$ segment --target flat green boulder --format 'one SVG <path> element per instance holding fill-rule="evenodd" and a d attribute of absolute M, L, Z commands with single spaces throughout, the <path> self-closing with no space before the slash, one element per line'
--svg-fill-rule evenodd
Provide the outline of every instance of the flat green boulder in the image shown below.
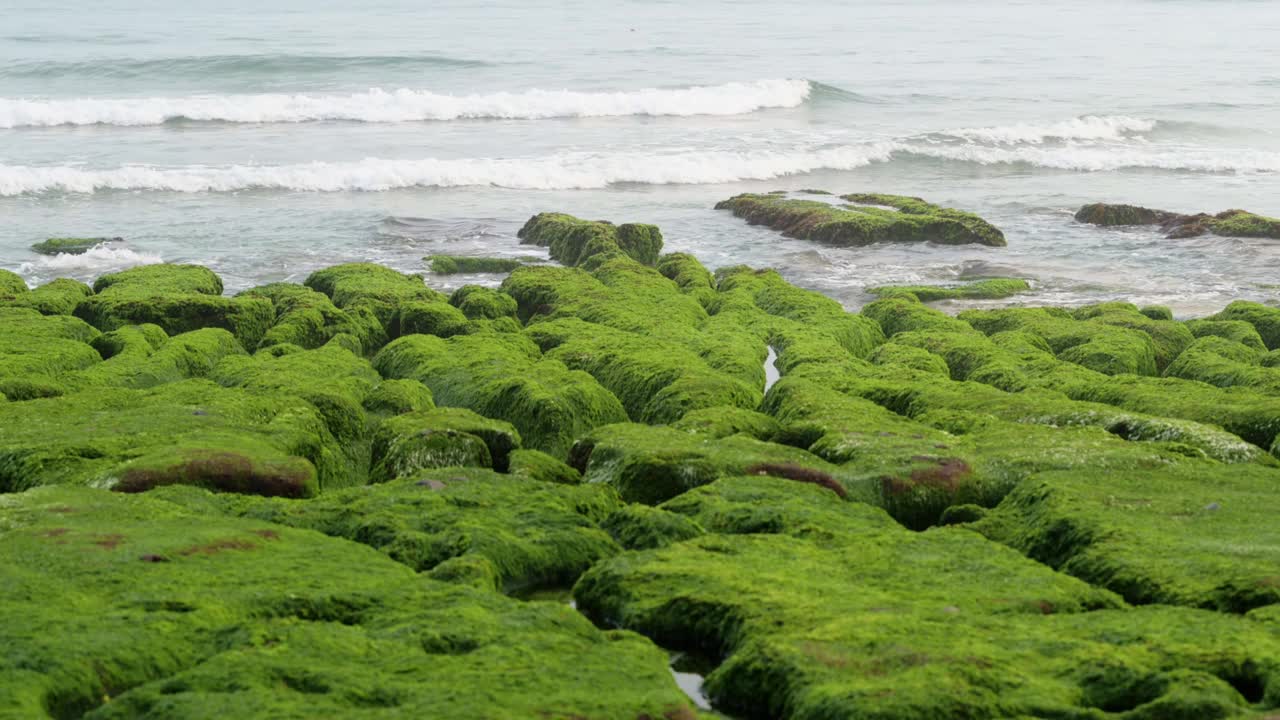
<path fill-rule="evenodd" d="M 438 274 L 480 274 L 484 273 L 503 274 L 508 273 L 530 262 L 540 262 L 541 258 L 532 257 L 520 258 L 477 257 L 450 255 L 432 255 L 423 259 L 429 263 L 432 272 Z"/>
<path fill-rule="evenodd" d="M 96 238 L 50 238 L 44 241 L 31 245 L 30 249 L 34 252 L 44 255 L 52 255 L 63 254 L 76 255 L 85 253 L 98 245 L 123 242 L 123 238 L 117 237 L 98 237 Z"/>
<path fill-rule="evenodd" d="M 240 716 L 285 718 L 402 716 L 480 719 L 498 717 L 693 717 L 693 711 L 671 677 L 665 653 L 634 633 L 599 630 L 564 604 L 520 602 L 492 592 L 429 579 L 361 544 L 250 518 L 223 517 L 146 496 L 129 496 L 87 489 L 47 488 L 3 499 L 0 516 L 0 715 L 16 718 L 225 718 L 230 711 Z"/>
<path fill-rule="evenodd" d="M 808 718 L 1066 717 L 1099 718 L 1122 712 L 1129 718 L 1234 717 L 1277 704 L 1264 690 L 1277 680 L 1280 633 L 1250 621 L 1198 610 L 1162 607 L 1126 609 L 1115 596 L 1053 571 L 962 529 L 940 529 L 911 534 L 876 509 L 835 499 L 820 490 L 766 478 L 729 478 L 695 491 L 663 507 L 696 520 L 709 533 L 657 549 L 620 555 L 594 566 L 573 589 L 578 606 L 596 621 L 634 629 L 669 647 L 709 655 L 716 665 L 703 688 L 718 710 L 747 717 Z"/>
<path fill-rule="evenodd" d="M 222 296 L 222 281 L 214 272 L 200 266 L 160 264 L 137 267 L 99 277 L 93 286 L 94 294 L 83 299 L 74 310 L 75 314 L 100 330 L 109 331 L 129 325 L 148 323 L 158 325 L 171 335 L 207 328 L 221 328 L 231 331 L 245 347 L 255 348 L 274 321 L 274 309 L 270 301 L 263 298 L 245 297 L 230 298 Z"/>
<path fill-rule="evenodd" d="M 813 200 L 793 199 L 785 195 L 742 194 L 718 203 L 715 208 L 727 210 L 755 225 L 765 225 L 787 236 L 838 246 L 861 246 L 881 242 L 931 242 L 950 245 L 973 243 L 1001 247 L 1007 244 L 1001 231 L 974 214 L 931 204 L 919 198 L 892 195 L 859 193 L 841 196 L 842 204 Z"/>
<path fill-rule="evenodd" d="M 350 482 L 340 461 L 341 450 L 316 410 L 301 398 L 224 388 L 205 380 L 185 380 L 142 390 L 103 388 L 51 398 L 0 404 L 0 426 L 6 429 L 0 441 L 0 492 L 14 492 L 41 485 L 66 484 L 112 487 L 134 476 L 125 488 L 135 490 L 152 486 L 188 481 L 207 487 L 238 492 L 255 483 L 255 471 L 262 470 L 263 492 L 279 487 L 283 474 L 301 489 L 286 494 L 309 495 L 318 488 Z M 234 479 L 222 486 L 219 479 L 222 465 Z"/>
<path fill-rule="evenodd" d="M 375 482 L 383 482 L 410 474 L 423 469 L 451 467 L 492 467 L 504 473 L 509 468 L 511 452 L 521 446 L 520 435 L 510 423 L 489 419 L 463 408 L 443 407 L 398 415 L 383 422 L 377 431 L 373 442 L 371 479 Z"/>
<path fill-rule="evenodd" d="M 958 285 L 894 285 L 868 288 L 867 293 L 884 297 L 898 295 L 913 295 L 922 302 L 946 300 L 1001 299 L 1030 291 L 1030 285 L 1026 280 L 1007 278 L 991 278 Z"/>

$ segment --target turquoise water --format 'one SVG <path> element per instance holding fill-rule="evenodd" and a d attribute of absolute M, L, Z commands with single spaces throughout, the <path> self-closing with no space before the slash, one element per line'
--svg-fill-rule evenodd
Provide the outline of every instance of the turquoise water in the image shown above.
<path fill-rule="evenodd" d="M 1109 299 L 1169 304 L 1182 316 L 1211 312 L 1235 297 L 1280 301 L 1280 241 L 1211 238 L 1167 240 L 1148 230 L 1106 231 L 1074 224 L 1070 214 L 1085 201 L 1123 201 L 1188 212 L 1240 207 L 1280 216 L 1280 67 L 1274 60 L 1280 4 L 1239 0 L 1121 0 L 1109 2 L 813 2 L 792 6 L 754 2 L 378 2 L 362 4 L 229 0 L 210 10 L 149 0 L 107 0 L 93 4 L 16 2 L 0 9 L 0 263 L 35 283 L 63 274 L 87 279 L 137 262 L 182 261 L 212 265 L 234 290 L 270 280 L 300 279 L 317 266 L 365 258 L 415 271 L 430 252 L 525 254 L 513 234 L 530 214 L 544 210 L 662 225 L 669 249 L 695 252 L 709 264 L 773 265 L 800 284 L 827 292 L 854 308 L 868 299 L 863 288 L 888 282 L 941 281 L 992 273 L 1029 277 L 1039 291 L 1025 301 L 1070 304 Z M 710 208 L 736 192 L 806 187 L 912 194 L 981 213 L 1005 230 L 1009 248 L 909 246 L 834 249 L 779 237 Z M 127 244 L 77 257 L 42 258 L 27 250 L 31 242 L 56 235 L 125 237 Z"/>

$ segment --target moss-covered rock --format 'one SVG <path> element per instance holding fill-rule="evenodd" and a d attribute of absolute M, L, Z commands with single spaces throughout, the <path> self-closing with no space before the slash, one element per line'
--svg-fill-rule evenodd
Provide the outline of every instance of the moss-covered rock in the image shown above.
<path fill-rule="evenodd" d="M 518 430 L 526 446 L 563 458 L 575 438 L 598 426 L 625 420 L 627 416 L 617 398 L 586 373 L 570 370 L 557 360 L 542 359 L 535 344 L 518 334 L 489 334 L 453 337 L 447 340 L 423 335 L 406 336 L 392 342 L 375 357 L 374 366 L 386 378 L 418 380 L 431 389 L 436 405 L 468 408 L 484 416 L 508 421 Z"/>
<path fill-rule="evenodd" d="M 200 266 L 163 264 L 142 266 L 99 277 L 94 284 L 94 295 L 84 298 L 75 309 L 75 314 L 104 332 L 128 325 L 148 323 L 158 325 L 171 335 L 207 328 L 221 328 L 231 331 L 245 347 L 255 348 L 275 320 L 275 312 L 270 300 L 257 297 L 223 298 L 221 279 L 213 272 Z"/>
<path fill-rule="evenodd" d="M 658 508 L 635 504 L 628 504 L 620 507 L 605 519 L 602 526 L 620 545 L 629 550 L 644 550 L 663 547 L 702 535 L 704 531 L 696 522 L 683 515 Z"/>
<path fill-rule="evenodd" d="M 1168 238 L 1194 237 L 1207 233 L 1228 237 L 1247 237 L 1280 238 L 1280 220 L 1263 216 L 1237 209 L 1228 210 L 1212 215 L 1201 213 L 1191 215 L 1120 204 L 1097 203 L 1083 206 L 1075 215 L 1077 222 L 1108 226 L 1141 225 L 1159 225 Z"/>
<path fill-rule="evenodd" d="M 531 257 L 525 258 L 474 257 L 451 255 L 432 255 L 423 259 L 430 264 L 431 271 L 436 274 L 485 273 L 506 274 L 530 262 L 538 262 L 540 258 Z"/>
<path fill-rule="evenodd" d="M 0 439 L 0 492 L 14 492 L 41 485 L 62 484 L 109 486 L 125 481 L 134 467 L 146 475 L 146 487 L 195 478 L 201 485 L 220 488 L 216 467 L 205 468 L 203 459 L 214 456 L 229 469 L 235 489 L 260 480 L 267 487 L 277 487 L 282 466 L 304 487 L 314 488 L 312 473 L 321 487 L 341 486 L 352 481 L 342 460 L 342 448 L 329 432 L 320 414 L 306 401 L 289 396 L 220 387 L 206 380 L 186 380 L 143 390 L 105 388 L 58 397 L 0 404 L 0 425 L 7 429 Z M 310 465 L 306 478 L 294 470 Z M 266 473 L 259 479 L 253 474 L 259 468 Z"/>
<path fill-rule="evenodd" d="M 840 196 L 847 204 L 839 205 L 822 201 L 793 199 L 778 195 L 743 194 L 718 203 L 715 209 L 727 209 L 752 224 L 763 224 L 788 236 L 838 246 L 860 246 L 880 242 L 932 242 L 951 245 L 973 243 L 1002 247 L 1007 244 L 1002 232 L 974 214 L 930 204 L 919 198 L 879 194 L 853 194 Z"/>
<path fill-rule="evenodd" d="M 1208 318 L 1209 320 L 1224 321 L 1234 320 L 1246 322 L 1253 326 L 1263 341 L 1267 349 L 1271 350 L 1280 349 L 1280 308 L 1247 301 L 1236 301 L 1231 303 L 1222 311 Z"/>
<path fill-rule="evenodd" d="M 517 303 L 511 296 L 493 289 L 475 285 L 466 285 L 456 290 L 449 298 L 449 304 L 461 310 L 465 317 L 471 320 L 488 319 L 497 319 L 506 317 L 515 318 L 517 311 Z"/>
<path fill-rule="evenodd" d="M 28 292 L 24 284 L 9 291 L 0 286 L 0 306 L 23 307 L 34 309 L 45 315 L 70 315 L 79 303 L 92 294 L 92 290 L 88 285 L 72 279 L 58 278 Z"/>
<path fill-rule="evenodd" d="M 334 305 L 352 315 L 369 314 L 385 332 L 390 333 L 396 329 L 400 306 L 415 301 L 444 302 L 445 296 L 427 287 L 421 276 L 401 273 L 386 267 L 369 263 L 350 263 L 317 270 L 305 279 L 304 286 L 328 296 Z M 365 349 L 370 353 L 379 346 L 375 346 Z"/>
<path fill-rule="evenodd" d="M 1266 352 L 1266 346 L 1258 332 L 1251 323 L 1241 320 L 1213 320 L 1202 319 L 1198 320 L 1189 320 L 1185 324 L 1195 338 L 1202 338 L 1208 336 L 1220 337 L 1262 352 Z"/>
<path fill-rule="evenodd" d="M 64 380 L 67 373 L 91 367 L 101 361 L 101 355 L 88 343 L 100 334 L 97 330 L 77 318 L 61 316 L 45 316 L 32 309 L 0 307 L 0 391 L 12 401 L 60 395 L 65 391 Z"/>
<path fill-rule="evenodd" d="M 1178 604 L 1237 612 L 1280 602 L 1280 583 L 1276 582 L 1274 549 L 1280 541 L 1280 534 L 1267 519 L 1280 510 L 1280 500 L 1274 491 L 1280 471 L 1254 466 L 1230 466 L 1191 459 L 1158 467 L 1112 470 L 1104 475 L 1086 470 L 1043 473 L 1019 485 L 1000 506 L 974 527 L 993 538 L 1018 548 L 1039 561 L 1124 595 L 1130 602 Z"/>
<path fill-rule="evenodd" d="M 127 496 L 86 489 L 48 489 L 6 498 L 0 510 L 0 645 L 0 706 L 12 717 L 219 718 L 231 710 L 244 717 L 352 717 L 369 714 L 432 717 L 652 717 L 693 715 L 667 668 L 667 655 L 644 639 L 626 632 L 602 632 L 565 605 L 514 601 L 493 592 L 431 580 L 363 545 L 257 519 L 224 517 L 146 496 Z M 467 512 L 465 503 L 442 499 L 451 491 L 407 484 L 398 504 L 385 485 L 384 511 L 410 507 L 402 502 L 411 495 L 436 498 L 441 512 Z M 614 548 L 608 537 L 594 530 L 598 548 Z M 408 526 L 415 514 L 401 510 Z M 514 507 L 518 497 L 495 508 Z"/>
<path fill-rule="evenodd" d="M 598 256 L 622 253 L 642 264 L 651 266 L 656 264 L 662 248 L 662 234 L 656 226 L 641 224 L 624 224 L 619 226 L 605 221 L 585 221 L 563 213 L 541 213 L 530 218 L 517 234 L 523 243 L 549 247 L 551 258 L 569 266 L 579 266 Z"/>
<path fill-rule="evenodd" d="M 492 467 L 503 472 L 507 472 L 511 452 L 521 446 L 520 435 L 510 423 L 489 419 L 463 408 L 443 407 L 400 415 L 387 419 L 378 429 L 373 443 L 372 458 L 374 465 L 370 478 L 375 482 L 383 482 L 410 474 L 422 469 L 453 467 Z"/>
<path fill-rule="evenodd" d="M 573 485 L 580 484 L 582 480 L 580 472 L 560 460 L 541 451 L 526 449 L 516 449 L 510 452 L 508 472 L 512 475 L 536 481 Z"/>
<path fill-rule="evenodd" d="M 30 249 L 34 252 L 44 255 L 52 255 L 63 254 L 76 255 L 85 253 L 99 245 L 114 242 L 123 242 L 123 238 L 117 237 L 112 238 L 104 237 L 96 238 L 50 238 L 44 241 L 31 245 Z"/>
<path fill-rule="evenodd" d="M 373 353 L 387 341 L 386 330 L 369 308 L 355 308 L 350 312 L 337 308 L 328 296 L 304 286 L 290 283 L 273 283 L 244 291 L 237 296 L 264 298 L 272 302 L 275 314 L 273 323 L 260 341 L 258 349 L 284 344 L 293 344 L 305 349 L 314 349 L 327 343 L 335 336 L 345 334 L 355 338 L 361 343 L 361 352 Z"/>
<path fill-rule="evenodd" d="M 801 449 L 759 441 L 741 434 L 718 440 L 669 428 L 630 424 L 619 424 L 600 428 L 577 441 L 570 455 L 570 464 L 582 470 L 586 483 L 608 483 L 617 489 L 623 500 L 654 505 L 723 477 L 747 474 L 758 474 L 789 478 L 801 483 L 817 484 L 840 496 L 847 495 L 843 486 L 830 475 L 836 468 Z"/>
<path fill-rule="evenodd" d="M 766 414 L 738 407 L 728 406 L 715 406 L 690 411 L 673 424 L 673 428 L 693 433 L 705 434 L 713 438 L 721 438 L 743 433 L 759 440 L 770 440 L 782 429 L 776 419 Z"/>
<path fill-rule="evenodd" d="M 429 389 L 418 380 L 382 380 L 364 398 L 363 405 L 366 411 L 378 416 L 389 416 L 434 409 L 434 401 Z"/>
<path fill-rule="evenodd" d="M 1007 278 L 991 278 L 959 285 L 896 285 L 867 288 L 868 293 L 884 297 L 898 295 L 912 295 L 922 302 L 930 302 L 942 300 L 1001 299 L 1030 291 L 1030 285 L 1026 280 Z"/>

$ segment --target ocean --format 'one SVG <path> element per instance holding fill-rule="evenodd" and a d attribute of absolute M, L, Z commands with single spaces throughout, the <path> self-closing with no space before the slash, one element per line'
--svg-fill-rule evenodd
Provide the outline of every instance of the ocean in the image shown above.
<path fill-rule="evenodd" d="M 1180 318 L 1212 313 L 1235 298 L 1280 302 L 1280 241 L 1207 237 L 1171 240 L 1150 229 L 1103 229 L 1074 223 L 1071 213 L 1088 201 L 1127 202 L 1186 212 L 1241 208 L 1280 217 L 1280 3 L 1245 0 L 1085 0 L 1070 3 L 910 0 L 784 4 L 736 0 L 546 2 L 224 0 L 213 7 L 150 0 L 52 1 L 6 0 L 0 8 L 0 264 L 34 285 L 62 275 L 83 279 L 144 262 L 195 262 L 219 271 L 230 292 L 278 279 L 298 281 L 318 267 L 360 259 L 420 272 L 429 253 L 517 256 L 542 252 L 519 244 L 514 234 L 531 214 L 552 209 L 590 218 L 657 223 L 670 251 L 691 251 L 711 267 L 740 264 L 777 267 L 789 280 L 859 308 L 869 286 L 1003 275 L 1030 278 L 1036 292 L 1013 299 L 949 305 L 1034 304 L 1075 305 L 1112 299 L 1169 305 Z M 979 213 L 1005 231 L 1009 247 L 894 245 L 841 249 L 783 237 L 713 209 L 715 202 L 741 192 L 804 188 L 908 194 Z M 122 236 L 126 242 L 78 256 L 40 257 L 29 245 L 56 236 Z M 428 280 L 442 289 L 495 277 L 452 276 Z"/>

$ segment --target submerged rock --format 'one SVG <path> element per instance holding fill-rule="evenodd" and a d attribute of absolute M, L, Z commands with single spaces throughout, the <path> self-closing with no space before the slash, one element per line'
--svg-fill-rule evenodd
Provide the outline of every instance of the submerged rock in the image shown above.
<path fill-rule="evenodd" d="M 438 274 L 481 273 L 489 273 L 502 274 L 508 273 L 530 262 L 540 262 L 541 258 L 532 257 L 524 258 L 511 258 L 477 257 L 449 255 L 432 255 L 424 258 L 430 265 L 432 272 Z"/>
<path fill-rule="evenodd" d="M 37 253 L 45 255 L 70 254 L 82 254 L 101 244 L 124 242 L 122 237 L 99 237 L 97 238 L 51 238 L 31 246 L 31 250 Z"/>
<path fill-rule="evenodd" d="M 1001 299 L 1030 291 L 1030 285 L 1026 280 L 1010 278 L 990 278 L 960 285 L 904 285 L 884 286 L 868 288 L 868 293 L 884 297 L 903 295 L 913 295 L 922 302 L 930 302 L 947 299 Z"/>
<path fill-rule="evenodd" d="M 1107 226 L 1158 225 L 1168 238 L 1183 238 L 1194 237 L 1208 233 L 1228 237 L 1280 238 L 1280 220 L 1237 209 L 1228 210 L 1212 215 L 1203 213 L 1185 214 L 1121 204 L 1097 203 L 1083 206 L 1074 216 L 1078 222 Z"/>
<path fill-rule="evenodd" d="M 835 204 L 821 201 L 792 199 L 782 195 L 743 194 L 718 203 L 715 209 L 726 209 L 754 224 L 763 224 L 788 236 L 839 246 L 859 246 L 879 242 L 932 242 L 951 245 L 974 243 L 1002 247 L 1007 244 L 1001 231 L 974 214 L 930 204 L 919 198 L 879 194 L 853 194 L 841 196 L 846 204 Z"/>

